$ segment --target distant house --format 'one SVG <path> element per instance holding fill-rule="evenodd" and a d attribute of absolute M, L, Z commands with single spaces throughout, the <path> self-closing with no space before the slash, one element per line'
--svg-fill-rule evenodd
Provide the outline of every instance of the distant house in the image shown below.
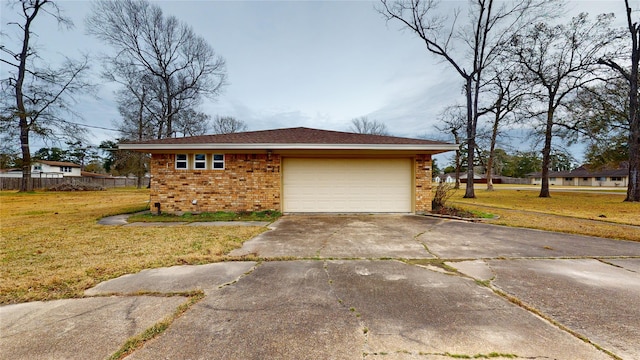
<path fill-rule="evenodd" d="M 549 171 L 549 184 L 560 186 L 595 186 L 618 187 L 628 187 L 628 169 L 625 163 L 624 163 L 615 169 L 608 168 L 591 170 L 589 165 L 584 165 L 570 171 Z M 536 173 L 528 174 L 532 185 L 540 185 L 542 180 L 540 172 Z"/>
<path fill-rule="evenodd" d="M 32 162 L 31 173 L 32 178 L 56 178 L 77 177 L 81 177 L 81 166 L 73 163 L 56 161 L 40 160 L 36 160 Z M 0 172 L 0 177 L 11 178 L 22 178 L 22 169 L 15 168 L 13 169 L 6 169 Z"/>
<path fill-rule="evenodd" d="M 56 161 L 40 160 L 35 160 L 32 164 L 32 177 L 64 177 L 62 178 L 71 177 L 81 177 L 81 166 L 73 163 L 67 162 Z"/>
<path fill-rule="evenodd" d="M 511 184 L 516 183 L 520 183 L 520 179 L 513 178 L 496 175 L 492 175 L 492 183 L 495 184 L 509 183 Z M 434 177 L 433 182 L 436 183 L 444 182 L 449 183 L 455 183 L 455 173 L 448 173 L 446 174 L 441 174 Z M 474 184 L 487 184 L 487 174 L 474 173 Z M 461 173 L 459 178 L 461 183 L 467 183 L 467 175 L 466 171 Z"/>

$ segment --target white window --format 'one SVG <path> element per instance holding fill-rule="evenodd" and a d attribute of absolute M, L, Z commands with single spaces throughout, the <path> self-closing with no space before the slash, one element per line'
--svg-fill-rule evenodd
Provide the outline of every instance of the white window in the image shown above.
<path fill-rule="evenodd" d="M 220 170 L 224 170 L 225 166 L 224 161 L 224 154 L 213 154 L 213 161 L 212 159 L 213 164 L 212 168 L 215 169 Z"/>
<path fill-rule="evenodd" d="M 60 172 L 65 172 L 69 173 L 72 172 L 71 167 L 63 166 L 61 167 L 60 168 Z"/>
<path fill-rule="evenodd" d="M 176 154 L 176 169 L 187 169 L 188 167 L 188 165 L 187 154 Z"/>
<path fill-rule="evenodd" d="M 197 169 L 206 169 L 206 154 L 195 154 L 194 157 L 194 168 Z"/>

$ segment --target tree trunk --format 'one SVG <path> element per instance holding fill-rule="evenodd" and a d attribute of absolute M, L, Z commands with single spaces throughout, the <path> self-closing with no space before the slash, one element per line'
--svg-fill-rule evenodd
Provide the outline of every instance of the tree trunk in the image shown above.
<path fill-rule="evenodd" d="M 139 141 L 143 140 L 144 136 L 144 130 L 143 126 L 144 116 L 144 104 L 146 100 L 146 90 L 143 85 L 142 92 L 140 102 L 138 110 L 138 120 L 137 118 L 138 126 L 138 139 Z M 145 173 L 141 170 L 144 168 L 143 154 L 137 154 L 138 158 L 137 171 L 136 170 L 137 180 L 137 188 L 140 189 L 142 188 L 142 181 Z"/>
<path fill-rule="evenodd" d="M 635 131 L 632 131 L 630 135 L 630 144 L 629 149 L 630 153 L 629 158 L 629 183 L 627 191 L 627 196 L 625 201 L 634 202 L 640 202 L 640 130 L 636 119 Z"/>
<path fill-rule="evenodd" d="M 33 190 L 33 183 L 31 180 L 31 161 L 29 141 L 29 129 L 27 124 L 26 115 L 23 110 L 17 110 L 21 112 L 20 117 L 20 137 L 22 157 L 22 176 L 20 188 L 19 192 L 27 192 Z"/>
<path fill-rule="evenodd" d="M 625 201 L 634 202 L 640 202 L 640 123 L 638 115 L 638 74 L 640 58 L 640 32 L 637 24 L 631 24 L 631 9 L 626 2 L 632 40 L 632 51 L 631 72 L 628 80 L 630 85 L 629 121 L 630 125 L 629 142 L 629 182 Z"/>
<path fill-rule="evenodd" d="M 493 175 L 492 177 L 493 169 L 494 154 L 497 137 L 498 129 L 500 119 L 501 107 L 499 103 L 496 109 L 495 119 L 492 130 L 492 135 L 491 139 L 489 155 L 487 163 L 487 171 L 486 175 L 487 183 L 487 191 L 494 191 L 493 182 Z"/>
<path fill-rule="evenodd" d="M 630 81 L 630 93 L 629 116 L 630 122 L 629 145 L 629 182 L 627 190 L 627 195 L 625 201 L 634 202 L 640 202 L 640 122 L 638 116 L 638 59 L 639 53 L 635 50 L 632 69 Z"/>
<path fill-rule="evenodd" d="M 144 163 L 144 154 L 140 153 L 141 154 L 137 154 L 138 158 L 137 182 L 137 188 L 140 189 L 142 188 L 144 176 L 145 176 Z"/>
<path fill-rule="evenodd" d="M 460 189 L 460 176 L 461 164 L 460 153 L 460 149 L 458 148 L 455 153 L 455 182 L 454 189 Z M 457 131 L 453 131 L 454 136 L 454 140 L 456 144 L 459 144 L 459 137 Z"/>
<path fill-rule="evenodd" d="M 542 167 L 542 175 L 541 173 L 542 180 L 541 189 L 539 197 L 550 197 L 549 184 L 549 177 L 550 157 L 552 140 L 552 136 L 553 118 L 554 112 L 552 107 L 553 97 L 551 97 L 549 101 L 549 108 L 547 112 L 547 120 L 545 132 L 545 141 L 543 150 Z"/>
<path fill-rule="evenodd" d="M 467 100 L 467 147 L 468 151 L 467 156 L 467 183 L 464 198 L 475 198 L 474 185 L 474 156 L 476 144 L 475 143 L 475 126 L 472 95 L 472 77 L 466 77 L 466 84 L 465 88 Z"/>
<path fill-rule="evenodd" d="M 173 118 L 173 97 L 171 93 L 171 86 L 169 80 L 169 78 L 165 78 L 165 88 L 166 94 L 165 94 L 167 102 L 166 125 L 166 138 L 172 138 L 173 136 L 172 122 Z"/>
<path fill-rule="evenodd" d="M 20 62 L 18 68 L 18 75 L 15 89 L 17 114 L 19 118 L 20 136 L 22 159 L 22 176 L 20 188 L 20 192 L 33 191 L 33 183 L 31 179 L 31 162 L 29 138 L 30 129 L 27 112 L 24 105 L 23 92 L 23 88 L 26 72 L 26 64 L 29 53 L 30 29 L 31 23 L 36 16 L 42 4 L 36 4 L 34 8 L 33 12 L 30 16 L 26 16 L 26 21 L 23 30 L 24 35 L 22 47 L 20 55 Z"/>
<path fill-rule="evenodd" d="M 487 191 L 494 191 L 493 181 L 492 172 L 493 160 L 492 153 L 490 153 L 489 158 L 487 162 L 487 170 L 486 174 L 487 186 Z"/>
<path fill-rule="evenodd" d="M 33 190 L 33 183 L 31 180 L 31 161 L 29 139 L 29 127 L 27 115 L 23 100 L 22 87 L 26 64 L 22 61 L 19 70 L 19 75 L 15 91 L 16 93 L 16 106 L 19 119 L 20 133 L 20 137 L 22 160 L 22 177 L 19 192 L 27 192 Z"/>

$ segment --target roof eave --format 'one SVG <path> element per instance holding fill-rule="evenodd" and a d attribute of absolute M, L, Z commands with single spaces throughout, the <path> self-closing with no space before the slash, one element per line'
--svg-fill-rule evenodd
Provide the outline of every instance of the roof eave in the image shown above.
<path fill-rule="evenodd" d="M 118 148 L 122 150 L 149 151 L 157 152 L 161 150 L 170 151 L 209 150 L 372 150 L 427 151 L 435 151 L 442 152 L 455 150 L 459 150 L 459 145 L 446 143 L 442 144 L 305 144 L 295 143 L 291 144 L 269 143 L 245 143 L 241 144 L 221 143 L 207 143 L 203 144 L 119 144 Z"/>

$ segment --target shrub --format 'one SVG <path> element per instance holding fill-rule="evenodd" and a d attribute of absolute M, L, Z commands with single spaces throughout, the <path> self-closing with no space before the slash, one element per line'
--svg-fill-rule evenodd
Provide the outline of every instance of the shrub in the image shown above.
<path fill-rule="evenodd" d="M 47 188 L 48 191 L 103 191 L 107 189 L 100 185 L 89 183 L 60 183 Z"/>
<path fill-rule="evenodd" d="M 454 195 L 456 191 L 454 188 L 454 183 L 440 182 L 436 188 L 433 196 L 432 205 L 432 211 L 437 211 L 441 209 L 446 207 L 446 203 L 450 197 Z"/>

